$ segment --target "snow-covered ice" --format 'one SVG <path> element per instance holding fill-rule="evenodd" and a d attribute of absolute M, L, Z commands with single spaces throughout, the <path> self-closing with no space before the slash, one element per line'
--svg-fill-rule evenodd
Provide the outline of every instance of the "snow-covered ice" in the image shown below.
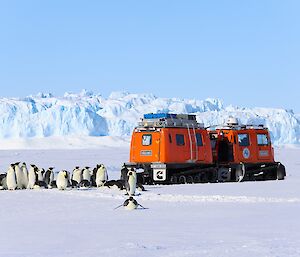
<path fill-rule="evenodd" d="M 146 187 L 147 191 L 136 197 L 139 203 L 148 208 L 144 210 L 126 211 L 121 208 L 113 210 L 125 200 L 124 192 L 111 189 L 69 190 L 62 192 L 55 189 L 49 190 L 34 190 L 0 191 L 1 256 L 11 257 L 62 256 L 110 256 L 114 257 L 159 256 L 169 257 L 222 256 L 300 256 L 300 186 L 299 162 L 300 149 L 296 147 L 276 147 L 275 152 L 276 158 L 286 165 L 287 176 L 285 181 L 272 181 L 164 186 L 159 185 Z M 84 166 L 88 165 L 93 166 L 97 163 L 102 162 L 107 165 L 110 178 L 118 178 L 121 164 L 128 159 L 129 149 L 128 145 L 114 146 L 103 145 L 92 149 L 50 149 L 4 150 L 0 151 L 0 167 L 2 171 L 12 162 L 23 161 L 45 167 L 54 166 L 58 169 L 71 169 L 76 165 Z"/>
<path fill-rule="evenodd" d="M 0 98 L 0 110 L 1 114 L 0 125 L 0 140 L 11 139 L 20 139 L 71 136 L 91 136 L 95 137 L 100 136 L 109 136 L 128 137 L 137 123 L 144 113 L 157 112 L 186 113 L 192 113 L 197 115 L 198 121 L 203 123 L 207 126 L 216 125 L 224 123 L 230 115 L 236 117 L 244 124 L 264 124 L 270 129 L 273 142 L 278 145 L 283 144 L 291 144 L 300 143 L 300 126 L 299 115 L 294 114 L 292 110 L 265 108 L 249 108 L 230 106 L 224 106 L 221 100 L 208 98 L 204 100 L 194 99 L 162 98 L 149 94 L 134 94 L 123 92 L 114 92 L 107 98 L 84 90 L 78 94 L 66 93 L 61 97 L 55 97 L 51 94 L 40 94 L 23 98 Z"/>

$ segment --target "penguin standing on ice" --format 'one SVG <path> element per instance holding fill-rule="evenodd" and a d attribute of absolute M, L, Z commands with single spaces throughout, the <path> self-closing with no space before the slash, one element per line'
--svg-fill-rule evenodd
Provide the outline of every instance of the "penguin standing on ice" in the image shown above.
<path fill-rule="evenodd" d="M 73 171 L 71 181 L 72 187 L 78 187 L 81 182 L 83 178 L 83 176 L 82 171 L 79 166 L 76 166 L 74 170 Z"/>
<path fill-rule="evenodd" d="M 99 166 L 98 163 L 94 169 L 93 169 L 91 177 L 91 186 L 93 187 L 97 187 L 96 180 L 96 174 Z"/>
<path fill-rule="evenodd" d="M 137 178 L 136 171 L 135 172 L 134 168 L 131 168 L 129 172 L 127 174 L 127 180 L 125 184 L 126 189 L 129 196 L 134 196 L 135 194 L 136 186 L 137 182 Z"/>
<path fill-rule="evenodd" d="M 119 178 L 125 182 L 127 181 L 127 174 L 129 170 L 128 169 L 125 164 L 126 163 L 124 163 L 121 170 L 121 178 Z"/>
<path fill-rule="evenodd" d="M 38 176 L 37 171 L 38 173 L 38 168 L 33 164 L 31 164 L 30 167 L 28 174 L 28 184 L 27 188 L 30 189 L 34 189 L 34 187 L 36 183 L 38 180 Z"/>
<path fill-rule="evenodd" d="M 47 186 L 47 188 L 52 188 L 52 185 L 51 185 L 54 180 L 54 173 L 53 171 L 54 167 L 49 167 L 47 171 L 45 172 L 44 177 L 44 181 Z"/>
<path fill-rule="evenodd" d="M 17 179 L 14 167 L 14 164 L 11 164 L 8 169 L 6 178 L 7 180 L 7 186 L 8 190 L 15 190 L 17 187 Z"/>
<path fill-rule="evenodd" d="M 83 171 L 82 175 L 83 179 L 84 180 L 88 180 L 90 183 L 91 177 L 91 171 L 89 170 L 90 166 L 89 168 L 88 166 L 84 168 Z"/>
<path fill-rule="evenodd" d="M 25 162 L 23 162 L 21 166 L 22 174 L 23 174 L 22 185 L 24 189 L 25 187 L 25 190 L 28 186 L 28 170 Z"/>
<path fill-rule="evenodd" d="M 79 185 L 81 186 L 79 187 L 83 187 L 86 188 L 91 186 L 91 171 L 88 169 L 91 167 L 85 167 L 83 170 L 82 174 L 82 178 L 83 178 Z"/>
<path fill-rule="evenodd" d="M 103 164 L 99 164 L 101 165 L 97 165 L 98 167 L 96 174 L 96 183 L 97 187 L 105 186 L 104 185 L 105 183 L 108 179 L 107 170 Z"/>
<path fill-rule="evenodd" d="M 18 162 L 14 164 L 14 168 L 16 176 L 17 185 L 17 189 L 23 189 L 23 174 L 21 169 L 19 165 L 21 163 L 19 162 Z"/>
<path fill-rule="evenodd" d="M 66 170 L 63 170 L 59 172 L 57 176 L 56 184 L 58 189 L 61 190 L 66 190 L 67 186 L 68 186 L 68 182 L 69 178 L 68 173 Z"/>
<path fill-rule="evenodd" d="M 38 181 L 44 181 L 44 175 L 45 171 L 42 167 L 42 169 L 38 169 Z"/>

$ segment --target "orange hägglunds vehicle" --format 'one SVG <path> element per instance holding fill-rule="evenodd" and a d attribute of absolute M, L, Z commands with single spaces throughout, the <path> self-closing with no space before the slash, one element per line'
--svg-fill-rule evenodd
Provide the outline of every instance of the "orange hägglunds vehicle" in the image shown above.
<path fill-rule="evenodd" d="M 238 125 L 236 119 L 229 120 L 227 124 L 223 126 L 217 126 L 208 130 L 204 128 L 203 124 L 197 123 L 195 115 L 158 113 L 154 114 L 145 114 L 144 117 L 134 130 L 132 135 L 130 153 L 130 162 L 125 165 L 128 167 L 133 167 L 144 170 L 138 173 L 138 180 L 142 183 L 188 183 L 236 181 L 240 181 L 250 179 L 283 179 L 285 175 L 285 167 L 280 163 L 274 161 L 274 156 L 273 149 L 271 145 L 268 130 L 262 126 L 246 126 Z"/>
<path fill-rule="evenodd" d="M 282 179 L 286 176 L 285 167 L 279 162 L 275 162 L 274 157 L 274 150 L 272 146 L 268 129 L 262 125 L 239 125 L 237 119 L 230 117 L 228 120 L 226 125 L 213 127 L 209 129 L 210 136 L 214 161 L 218 168 L 218 181 L 262 180 L 267 179 Z"/>

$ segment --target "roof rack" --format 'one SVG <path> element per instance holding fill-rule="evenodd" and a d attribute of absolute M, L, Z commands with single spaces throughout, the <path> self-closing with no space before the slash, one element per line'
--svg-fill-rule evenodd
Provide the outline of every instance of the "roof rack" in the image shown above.
<path fill-rule="evenodd" d="M 138 128 L 152 128 L 150 127 L 158 128 L 162 128 L 167 127 L 169 128 L 173 127 L 180 128 L 192 128 L 190 127 L 199 128 L 204 128 L 204 124 L 200 123 L 198 123 L 196 119 L 196 115 L 186 114 L 181 114 L 159 113 L 150 113 L 148 114 L 144 114 L 144 116 L 138 124 Z"/>

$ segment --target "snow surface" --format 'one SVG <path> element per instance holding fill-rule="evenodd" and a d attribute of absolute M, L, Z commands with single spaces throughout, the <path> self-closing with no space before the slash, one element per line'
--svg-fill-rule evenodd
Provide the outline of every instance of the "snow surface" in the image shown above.
<path fill-rule="evenodd" d="M 93 136 L 91 137 L 106 136 L 128 137 L 137 123 L 144 113 L 157 112 L 184 113 L 192 113 L 197 115 L 198 121 L 203 123 L 207 126 L 214 125 L 223 124 L 230 115 L 239 118 L 243 124 L 264 124 L 270 129 L 273 142 L 278 145 L 285 144 L 296 144 L 300 143 L 300 124 L 299 115 L 294 114 L 291 110 L 264 108 L 245 108 L 230 106 L 224 106 L 220 100 L 211 98 L 204 100 L 191 99 L 163 98 L 157 97 L 151 94 L 132 94 L 124 92 L 113 92 L 107 99 L 100 95 L 84 90 L 80 94 L 65 93 L 63 97 L 55 97 L 51 94 L 40 94 L 23 98 L 0 98 L 0 109 L 1 113 L 0 126 L 0 140 L 11 139 L 19 139 L 72 136 L 80 137 Z"/>
<path fill-rule="evenodd" d="M 1 246 L 0 256 L 11 257 L 69 256 L 74 257 L 80 256 L 143 257 L 161 256 L 165 257 L 232 256 L 281 256 L 300 256 L 300 186 L 299 159 L 300 149 L 296 147 L 276 147 L 275 152 L 276 158 L 286 165 L 288 175 L 284 181 L 272 181 L 164 186 L 146 186 L 147 192 L 142 192 L 136 198 L 147 210 L 126 211 L 121 208 L 113 210 L 125 200 L 124 192 L 111 189 L 74 190 L 60 191 L 55 189 L 41 190 L 0 191 L 0 200 Z M 0 150 L 0 169 L 4 171 L 11 162 L 24 161 L 46 167 L 55 166 L 57 171 L 61 169 L 72 169 L 75 165 L 86 166 L 93 166 L 101 161 L 107 166 L 110 178 L 118 178 L 121 164 L 128 159 L 128 146 L 112 147 L 102 145 L 99 149 L 37 150 Z"/>

